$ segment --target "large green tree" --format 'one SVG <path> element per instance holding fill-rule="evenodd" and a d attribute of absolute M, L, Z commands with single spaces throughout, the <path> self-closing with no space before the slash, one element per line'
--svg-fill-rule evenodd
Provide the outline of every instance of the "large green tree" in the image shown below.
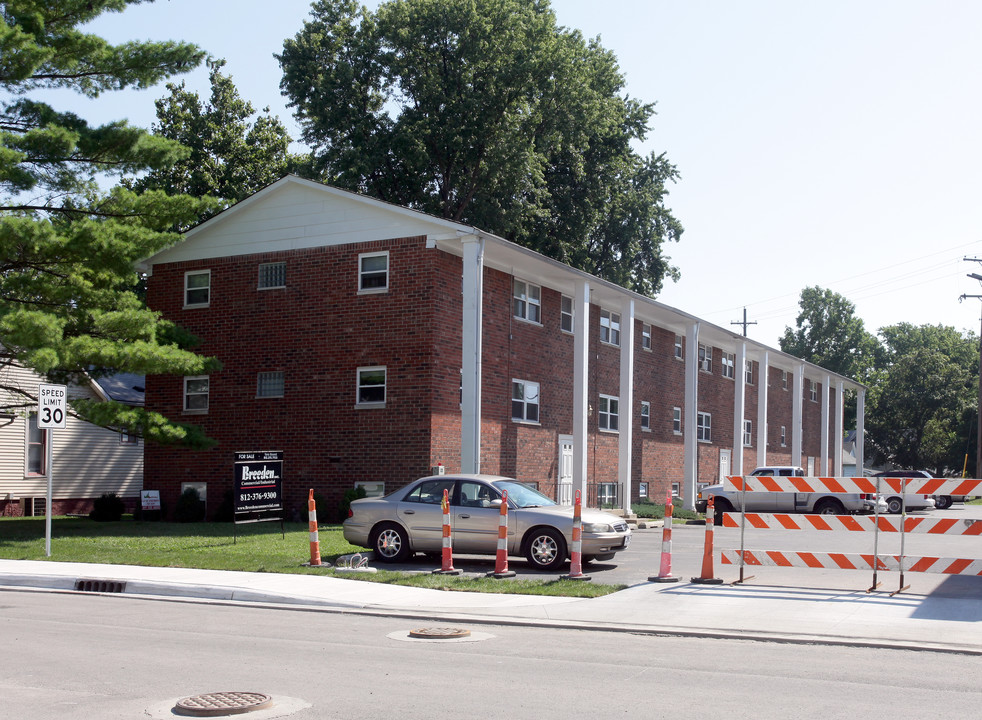
<path fill-rule="evenodd" d="M 242 99 L 230 76 L 222 73 L 224 60 L 209 61 L 211 94 L 208 101 L 204 103 L 198 93 L 189 91 L 184 82 L 167 84 L 169 95 L 156 101 L 157 122 L 151 128 L 155 135 L 179 142 L 190 151 L 186 156 L 167 166 L 152 170 L 126 185 L 140 191 L 154 189 L 173 194 L 184 193 L 195 197 L 215 196 L 227 205 L 245 198 L 282 177 L 299 162 L 289 154 L 290 137 L 283 123 L 266 108 L 258 116 L 252 104 Z"/>
<path fill-rule="evenodd" d="M 66 88 L 91 98 L 122 88 L 144 88 L 200 64 L 205 54 L 193 45 L 176 42 L 128 42 L 116 46 L 79 28 L 105 12 L 118 12 L 142 0 L 8 0 L 0 3 L 0 286 L 0 369 L 16 362 L 56 381 L 77 381 L 106 372 L 198 374 L 215 369 L 217 364 L 188 350 L 189 338 L 145 307 L 133 289 L 138 283 L 133 264 L 179 239 L 170 229 L 187 223 L 209 208 L 210 202 L 156 191 L 139 194 L 117 186 L 106 193 L 99 187 L 131 172 L 167 167 L 187 154 L 178 143 L 151 135 L 122 121 L 93 127 L 74 113 L 60 111 L 29 96 L 36 90 Z M 198 444 L 200 435 L 157 414 L 115 404 L 78 401 L 72 407 L 82 417 L 102 425 L 126 427 L 154 440 Z M 0 373 L 0 406 L 25 413 L 35 398 Z"/>
<path fill-rule="evenodd" d="M 665 242 L 678 240 L 683 228 L 665 205 L 667 184 L 676 179 L 676 168 L 662 155 L 640 156 L 632 146 L 646 137 L 654 106 L 628 97 L 615 57 L 597 41 L 586 41 L 579 32 L 559 27 L 547 0 L 388 0 L 372 13 L 353 0 L 317 0 L 301 32 L 286 41 L 279 59 L 284 72 L 281 87 L 302 126 L 303 139 L 314 151 L 314 173 L 327 182 L 488 230 L 644 294 L 658 293 L 666 276 L 678 277 L 663 251 Z"/>
<path fill-rule="evenodd" d="M 972 333 L 963 335 L 951 327 L 902 323 L 880 329 L 884 347 L 879 380 L 871 390 L 867 428 L 874 459 L 903 468 L 924 468 L 942 476 L 961 472 L 967 454 L 974 467 L 979 355 L 978 338 Z"/>

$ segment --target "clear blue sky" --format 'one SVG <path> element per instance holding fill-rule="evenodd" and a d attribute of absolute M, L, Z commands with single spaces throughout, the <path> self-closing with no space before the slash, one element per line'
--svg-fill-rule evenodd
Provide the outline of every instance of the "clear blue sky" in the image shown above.
<path fill-rule="evenodd" d="M 899 322 L 943 324 L 979 332 L 980 300 L 957 301 L 960 294 L 982 294 L 982 285 L 965 276 L 982 268 L 962 258 L 982 256 L 982 91 L 982 3 L 971 0 L 794 1 L 766 0 L 553 0 L 559 22 L 600 40 L 618 57 L 630 95 L 658 105 L 645 151 L 666 152 L 682 174 L 668 201 L 686 230 L 681 242 L 666 248 L 683 279 L 667 285 L 659 300 L 727 328 L 747 306 L 750 337 L 776 347 L 784 327 L 794 325 L 800 289 L 814 285 L 832 289 L 851 300 L 870 331 Z M 158 0 L 97 21 L 91 29 L 110 39 L 181 39 L 197 43 L 216 57 L 223 57 L 243 97 L 258 107 L 269 106 L 297 136 L 296 126 L 279 92 L 280 68 L 273 57 L 309 14 L 309 1 Z M 143 92 L 109 94 L 91 104 L 73 96 L 60 99 L 92 122 L 124 118 L 147 128 L 154 121 L 153 100 L 165 94 L 163 87 Z M 207 94 L 207 72 L 203 69 L 182 77 L 190 87 Z"/>

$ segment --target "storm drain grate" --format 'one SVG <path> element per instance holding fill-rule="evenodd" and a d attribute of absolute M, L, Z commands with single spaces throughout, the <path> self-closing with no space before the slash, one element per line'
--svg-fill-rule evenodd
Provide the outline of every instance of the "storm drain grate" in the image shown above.
<path fill-rule="evenodd" d="M 432 628 L 423 628 L 413 629 L 409 631 L 409 637 L 414 638 L 437 639 L 456 639 L 469 637 L 471 633 L 469 629 L 446 627 L 436 627 Z"/>
<path fill-rule="evenodd" d="M 212 693 L 192 696 L 179 700 L 172 710 L 177 714 L 198 717 L 219 717 L 229 715 L 245 713 L 272 707 L 272 696 L 255 692 L 239 692 L 235 691 Z"/>
<path fill-rule="evenodd" d="M 75 591 L 106 593 L 121 593 L 125 591 L 126 585 L 125 581 L 86 579 L 77 579 L 74 586 Z"/>

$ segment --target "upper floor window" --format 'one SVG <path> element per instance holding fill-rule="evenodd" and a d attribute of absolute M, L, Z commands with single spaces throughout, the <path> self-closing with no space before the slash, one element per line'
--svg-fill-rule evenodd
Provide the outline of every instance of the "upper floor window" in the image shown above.
<path fill-rule="evenodd" d="M 210 385 L 208 376 L 184 377 L 184 402 L 183 407 L 185 412 L 203 413 L 208 411 L 209 405 L 209 395 Z"/>
<path fill-rule="evenodd" d="M 711 414 L 703 412 L 697 412 L 697 441 L 711 442 Z"/>
<path fill-rule="evenodd" d="M 46 475 L 46 445 L 47 433 L 42 429 L 38 427 L 37 413 L 32 411 L 29 415 L 27 431 L 26 471 L 28 475 Z"/>
<path fill-rule="evenodd" d="M 650 430 L 650 402 L 646 401 L 642 401 L 641 404 L 640 425 L 643 430 Z"/>
<path fill-rule="evenodd" d="M 712 347 L 703 344 L 699 344 L 698 349 L 699 369 L 704 372 L 712 373 Z"/>
<path fill-rule="evenodd" d="M 684 358 L 683 345 L 683 340 L 681 335 L 676 334 L 674 344 L 674 357 L 680 360 Z"/>
<path fill-rule="evenodd" d="M 652 347 L 652 336 L 651 325 L 643 322 L 642 327 L 642 348 L 650 351 Z"/>
<path fill-rule="evenodd" d="M 674 407 L 673 412 L 672 423 L 673 433 L 678 435 L 682 434 L 682 409 L 679 407 Z"/>
<path fill-rule="evenodd" d="M 620 315 L 606 310 L 601 310 L 600 315 L 600 338 L 601 342 L 619 346 L 620 324 Z"/>
<path fill-rule="evenodd" d="M 785 448 L 786 445 L 786 426 L 781 425 L 780 428 L 780 445 Z"/>
<path fill-rule="evenodd" d="M 120 431 L 119 436 L 119 441 L 121 445 L 138 445 L 140 437 L 131 433 L 124 429 Z"/>
<path fill-rule="evenodd" d="M 512 380 L 512 420 L 534 422 L 539 422 L 539 383 L 520 380 Z"/>
<path fill-rule="evenodd" d="M 185 273 L 185 307 L 207 307 L 210 302 L 210 270 L 202 271 L 190 271 Z"/>
<path fill-rule="evenodd" d="M 365 253 L 359 254 L 358 258 L 359 266 L 359 292 L 385 292 L 388 288 L 389 256 L 388 250 L 383 252 Z"/>
<path fill-rule="evenodd" d="M 285 388 L 285 377 L 283 371 L 273 371 L 271 372 L 259 372 L 257 375 L 257 398 L 283 397 Z"/>
<path fill-rule="evenodd" d="M 732 353 L 723 352 L 721 360 L 721 373 L 723 377 L 734 379 L 735 377 L 735 355 Z"/>
<path fill-rule="evenodd" d="M 753 361 L 749 360 L 745 360 L 745 382 L 748 384 L 753 384 L 753 379 L 754 375 L 753 370 Z"/>
<path fill-rule="evenodd" d="M 382 406 L 386 401 L 386 367 L 381 366 L 377 367 L 361 367 L 357 369 L 357 404 L 364 406 Z"/>
<path fill-rule="evenodd" d="M 599 426 L 600 430 L 617 431 L 619 428 L 618 418 L 619 412 L 619 398 L 612 396 L 600 395 L 599 402 Z"/>
<path fill-rule="evenodd" d="M 286 286 L 286 262 L 276 262 L 274 263 L 264 263 L 259 265 L 258 272 L 258 289 L 265 289 L 282 288 Z"/>
<path fill-rule="evenodd" d="M 743 447 L 752 447 L 752 421 L 748 419 L 744 419 L 743 424 Z"/>
<path fill-rule="evenodd" d="M 541 290 L 539 286 L 516 279 L 513 282 L 513 314 L 517 318 L 536 323 L 541 323 Z"/>
<path fill-rule="evenodd" d="M 809 397 L 812 402 L 818 402 L 818 384 L 812 379 L 809 386 Z"/>
<path fill-rule="evenodd" d="M 574 320 L 575 318 L 573 304 L 573 298 L 566 296 L 561 296 L 561 311 L 560 315 L 561 321 L 561 330 L 570 333 L 574 333 Z"/>
<path fill-rule="evenodd" d="M 788 379 L 789 373 L 783 369 L 781 372 L 782 382 L 782 390 L 788 390 Z"/>

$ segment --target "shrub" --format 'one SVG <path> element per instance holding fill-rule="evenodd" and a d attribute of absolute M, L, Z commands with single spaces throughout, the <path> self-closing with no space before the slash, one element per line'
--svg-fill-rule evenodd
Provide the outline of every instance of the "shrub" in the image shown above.
<path fill-rule="evenodd" d="M 198 491 L 194 488 L 189 487 L 180 496 L 175 506 L 174 514 L 174 518 L 176 522 L 186 523 L 191 522 L 202 522 L 205 518 L 205 503 L 200 497 Z"/>
<path fill-rule="evenodd" d="M 367 493 L 363 486 L 359 486 L 355 488 L 346 490 L 340 503 L 338 508 L 340 521 L 343 522 L 348 516 L 350 505 L 353 500 L 366 497 Z"/>
<path fill-rule="evenodd" d="M 89 517 L 94 520 L 103 522 L 120 520 L 125 509 L 123 501 L 113 492 L 105 493 L 94 501 L 92 510 Z"/>

